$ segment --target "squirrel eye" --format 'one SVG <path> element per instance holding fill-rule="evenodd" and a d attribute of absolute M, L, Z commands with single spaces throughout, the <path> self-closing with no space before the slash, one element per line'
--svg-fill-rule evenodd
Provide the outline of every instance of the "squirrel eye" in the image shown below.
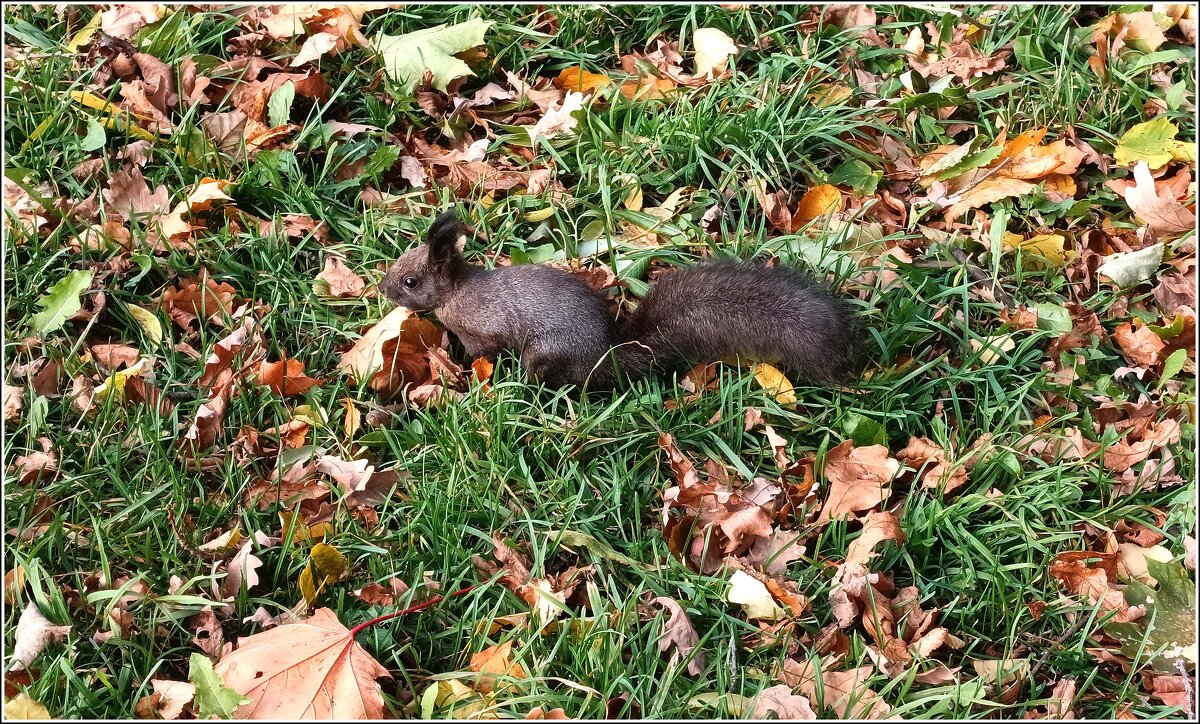
<path fill-rule="evenodd" d="M 403 283 L 406 288 L 414 288 L 417 284 L 417 278 L 410 276 L 404 278 Z"/>

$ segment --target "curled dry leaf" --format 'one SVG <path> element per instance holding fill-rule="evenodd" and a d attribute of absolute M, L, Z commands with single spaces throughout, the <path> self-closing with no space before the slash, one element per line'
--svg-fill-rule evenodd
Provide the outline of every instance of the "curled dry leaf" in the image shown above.
<path fill-rule="evenodd" d="M 386 395 L 396 394 L 405 384 L 419 385 L 429 381 L 431 373 L 425 352 L 427 348 L 440 346 L 442 333 L 436 326 L 419 318 L 409 309 L 398 307 L 369 329 L 341 359 L 338 370 L 366 382 L 372 388 Z"/>
<path fill-rule="evenodd" d="M 672 598 L 663 596 L 654 599 L 654 603 L 660 605 L 669 615 L 663 626 L 658 648 L 663 652 L 671 652 L 672 657 L 679 660 L 688 659 L 687 672 L 690 676 L 699 676 L 706 667 L 706 659 L 701 651 L 691 655 L 699 641 L 699 636 L 682 606 Z"/>
<path fill-rule="evenodd" d="M 251 700 L 238 709 L 237 718 L 278 719 L 381 719 L 387 714 L 377 678 L 392 678 L 387 670 L 353 639 L 352 632 L 341 623 L 331 609 L 321 608 L 305 621 L 285 624 L 264 632 L 241 638 L 236 649 L 222 658 L 214 668 L 227 687 Z"/>
<path fill-rule="evenodd" d="M 798 661 L 788 658 L 779 677 L 781 681 L 822 706 L 833 710 L 837 717 L 843 719 L 879 719 L 890 718 L 891 707 L 875 692 L 865 684 L 872 671 L 872 667 L 867 666 L 845 671 L 835 671 L 830 660 L 826 659 L 817 664 L 812 661 Z"/>
<path fill-rule="evenodd" d="M 185 710 L 190 708 L 196 693 L 196 686 L 188 682 L 159 679 L 151 679 L 152 693 L 139 700 L 135 707 L 135 713 L 139 718 L 150 719 L 175 720 L 181 718 Z"/>
<path fill-rule="evenodd" d="M 30 602 L 26 607 L 17 621 L 14 644 L 10 653 L 12 661 L 11 669 L 19 671 L 26 668 L 46 646 L 60 642 L 71 632 L 71 625 L 59 626 L 54 624 L 45 617 L 35 603 Z"/>

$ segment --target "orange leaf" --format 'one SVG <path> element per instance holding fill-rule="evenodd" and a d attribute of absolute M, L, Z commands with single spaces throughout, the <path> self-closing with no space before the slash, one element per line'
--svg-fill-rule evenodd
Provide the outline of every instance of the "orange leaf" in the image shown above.
<path fill-rule="evenodd" d="M 306 719 L 381 719 L 387 714 L 377 679 L 392 675 L 355 641 L 351 631 L 344 626 L 329 608 L 321 608 L 305 621 L 288 624 L 240 639 L 238 648 L 225 656 L 214 667 L 226 686 L 251 699 L 235 713 L 238 718 L 291 720 Z"/>
<path fill-rule="evenodd" d="M 677 87 L 676 83 L 670 79 L 645 76 L 636 81 L 628 81 L 622 84 L 619 90 L 624 97 L 630 100 L 648 100 L 664 98 Z"/>
<path fill-rule="evenodd" d="M 472 655 L 469 666 L 471 670 L 480 674 L 478 681 L 475 686 L 476 690 L 485 693 L 493 691 L 498 677 L 505 676 L 516 678 L 526 678 L 527 675 L 519 663 L 515 663 L 510 660 L 512 641 L 496 646 L 492 646 Z"/>
<path fill-rule="evenodd" d="M 1028 148 L 1039 143 L 1047 132 L 1046 128 L 1028 130 L 1005 144 L 1004 148 L 998 160 L 1002 160 L 1015 157 L 1023 152 Z"/>
<path fill-rule="evenodd" d="M 793 229 L 804 225 L 819 217 L 841 210 L 841 192 L 835 187 L 828 184 L 822 184 L 808 190 L 801 199 L 792 219 L 792 225 Z"/>
<path fill-rule="evenodd" d="M 276 394 L 286 395 L 295 395 L 302 394 L 311 388 L 320 384 L 324 381 L 311 378 L 304 374 L 304 363 L 295 359 L 286 359 L 279 362 L 270 362 L 264 361 L 260 363 L 258 373 L 258 380 L 260 384 L 270 387 Z"/>
<path fill-rule="evenodd" d="M 592 93 L 613 83 L 607 75 L 594 73 L 585 70 L 580 66 L 565 68 L 552 82 L 560 90 L 584 93 Z"/>

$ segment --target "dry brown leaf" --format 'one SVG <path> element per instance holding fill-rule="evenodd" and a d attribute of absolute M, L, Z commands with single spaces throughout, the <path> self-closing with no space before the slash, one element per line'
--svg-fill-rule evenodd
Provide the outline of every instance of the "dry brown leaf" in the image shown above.
<path fill-rule="evenodd" d="M 12 661 L 11 670 L 24 670 L 46 646 L 60 642 L 71 632 L 71 625 L 59 626 L 54 624 L 45 617 L 35 603 L 31 602 L 25 608 L 17 622 L 13 647 L 9 653 Z"/>
<path fill-rule="evenodd" d="M 11 473 L 20 485 L 27 485 L 37 481 L 46 476 L 51 475 L 57 470 L 57 458 L 53 450 L 53 445 L 48 437 L 39 437 L 38 441 L 43 450 L 39 451 L 32 451 L 26 455 L 16 457 L 9 468 Z"/>
<path fill-rule="evenodd" d="M 943 214 L 947 222 L 953 222 L 968 211 L 1002 199 L 1029 194 L 1037 188 L 1036 184 L 1024 180 L 998 174 L 983 179 L 978 183 L 951 197 L 952 202 Z"/>
<path fill-rule="evenodd" d="M 800 661 L 786 659 L 780 678 L 783 683 L 799 691 L 811 700 L 833 710 L 837 717 L 843 719 L 879 719 L 888 718 L 892 708 L 865 684 L 873 668 L 868 666 L 845 671 L 833 671 L 829 660 L 823 661 L 819 669 L 810 661 Z M 818 676 L 821 680 L 821 686 L 816 685 Z"/>
<path fill-rule="evenodd" d="M 380 719 L 387 715 L 377 678 L 392 678 L 387 670 L 355 641 L 352 634 L 329 608 L 319 608 L 305 621 L 282 625 L 273 629 L 239 639 L 239 646 L 213 667 L 226 686 L 251 700 L 237 711 L 237 718 L 280 719 Z"/>
<path fill-rule="evenodd" d="M 828 494 L 819 515 L 818 522 L 827 522 L 832 519 L 846 517 L 851 513 L 870 509 L 881 504 L 891 494 L 886 486 L 900 469 L 900 462 L 888 456 L 888 449 L 880 444 L 856 449 L 851 441 L 847 440 L 827 453 L 824 474 L 830 485 Z"/>
<path fill-rule="evenodd" d="M 397 482 L 407 477 L 397 470 L 378 471 L 364 459 L 347 461 L 335 456 L 321 455 L 317 464 L 318 471 L 331 477 L 341 486 L 344 492 L 343 500 L 352 508 L 377 506 L 385 500 Z"/>
<path fill-rule="evenodd" d="M 164 185 L 159 185 L 152 194 L 140 170 L 136 165 L 123 170 L 114 172 L 110 178 L 108 188 L 102 191 L 102 196 L 110 207 L 127 218 L 136 213 L 155 214 L 166 211 L 169 203 L 168 191 Z"/>
<path fill-rule="evenodd" d="M 793 693 L 790 686 L 781 684 L 763 690 L 757 698 L 751 716 L 756 719 L 766 719 L 774 712 L 774 719 L 783 720 L 816 720 L 818 717 L 811 707 L 808 698 Z"/>
<path fill-rule="evenodd" d="M 189 709 L 195 695 L 195 686 L 189 682 L 157 679 L 151 679 L 152 693 L 139 700 L 135 706 L 135 713 L 139 718 L 148 719 L 176 720 L 182 716 L 185 709 Z"/>
<path fill-rule="evenodd" d="M 1196 228 L 1196 216 L 1195 212 L 1180 204 L 1177 198 L 1157 188 L 1147 163 L 1139 160 L 1133 170 L 1136 185 L 1125 188 L 1123 194 L 1131 210 L 1157 234 L 1164 238 L 1175 238 Z"/>
<path fill-rule="evenodd" d="M 665 653 L 670 651 L 674 660 L 682 660 L 689 657 L 699 642 L 699 636 L 682 606 L 671 597 L 659 596 L 653 602 L 663 607 L 669 614 L 663 625 L 662 634 L 658 642 L 660 650 Z M 706 659 L 700 651 L 688 660 L 687 670 L 688 676 L 699 676 L 706 667 Z"/>
<path fill-rule="evenodd" d="M 23 402 L 24 387 L 11 385 L 4 381 L 3 386 L 2 406 L 3 408 L 3 418 L 5 421 L 17 419 L 19 416 L 22 408 Z"/>
<path fill-rule="evenodd" d="M 344 298 L 356 298 L 362 296 L 366 287 L 366 283 L 364 279 L 349 269 L 341 259 L 329 255 L 325 260 L 324 270 L 315 277 L 328 283 L 330 296 Z"/>
<path fill-rule="evenodd" d="M 369 330 L 342 357 L 337 369 L 360 380 L 366 380 L 369 386 L 386 395 L 393 395 L 406 384 L 418 385 L 427 383 L 432 376 L 425 349 L 441 346 L 442 333 L 434 325 L 417 317 L 412 311 L 402 307 L 397 307 Z"/>
<path fill-rule="evenodd" d="M 873 549 L 883 541 L 890 540 L 899 544 L 904 542 L 906 537 L 900 526 L 900 522 L 895 514 L 887 511 L 872 511 L 867 515 L 862 532 L 847 548 L 846 563 L 867 564 L 876 554 Z"/>
<path fill-rule="evenodd" d="M 1160 337 L 1146 325 L 1137 320 L 1137 326 L 1129 322 L 1119 325 L 1113 332 L 1113 337 L 1121 349 L 1126 359 L 1136 365 L 1147 367 L 1156 367 L 1160 362 L 1160 356 L 1166 346 Z"/>
<path fill-rule="evenodd" d="M 266 386 L 277 394 L 286 396 L 303 394 L 313 387 L 322 384 L 324 380 L 311 378 L 304 374 L 304 363 L 291 357 L 278 362 L 260 362 L 257 375 L 259 384 Z"/>
<path fill-rule="evenodd" d="M 571 719 L 562 708 L 556 708 L 546 711 L 541 706 L 532 708 L 524 718 L 527 720 L 541 719 L 552 720 L 569 720 Z"/>

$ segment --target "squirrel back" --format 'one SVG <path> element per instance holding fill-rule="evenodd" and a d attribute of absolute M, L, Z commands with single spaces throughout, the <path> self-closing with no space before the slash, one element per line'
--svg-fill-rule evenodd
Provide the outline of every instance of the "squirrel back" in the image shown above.
<path fill-rule="evenodd" d="M 785 366 L 818 383 L 843 383 L 861 366 L 855 321 L 843 301 L 829 292 L 806 273 L 788 266 L 768 266 L 753 261 L 707 260 L 662 275 L 620 331 L 621 342 L 639 342 L 653 352 L 652 366 L 673 370 L 700 362 L 740 358 Z M 624 370 L 633 375 L 647 363 L 646 352 L 631 351 L 625 355 Z"/>
<path fill-rule="evenodd" d="M 416 311 L 433 311 L 472 357 L 493 357 L 503 349 L 517 352 L 529 373 L 549 386 L 585 385 L 590 389 L 605 389 L 661 371 L 682 369 L 694 363 L 739 358 L 782 365 L 821 384 L 844 382 L 860 369 L 855 321 L 844 303 L 800 270 L 745 261 L 706 261 L 662 275 L 632 315 L 617 327 L 602 296 L 568 272 L 544 266 L 526 265 L 487 270 L 466 263 L 456 245 L 463 233 L 452 210 L 437 217 L 422 245 L 402 255 L 387 272 L 379 288 L 391 300 Z"/>

